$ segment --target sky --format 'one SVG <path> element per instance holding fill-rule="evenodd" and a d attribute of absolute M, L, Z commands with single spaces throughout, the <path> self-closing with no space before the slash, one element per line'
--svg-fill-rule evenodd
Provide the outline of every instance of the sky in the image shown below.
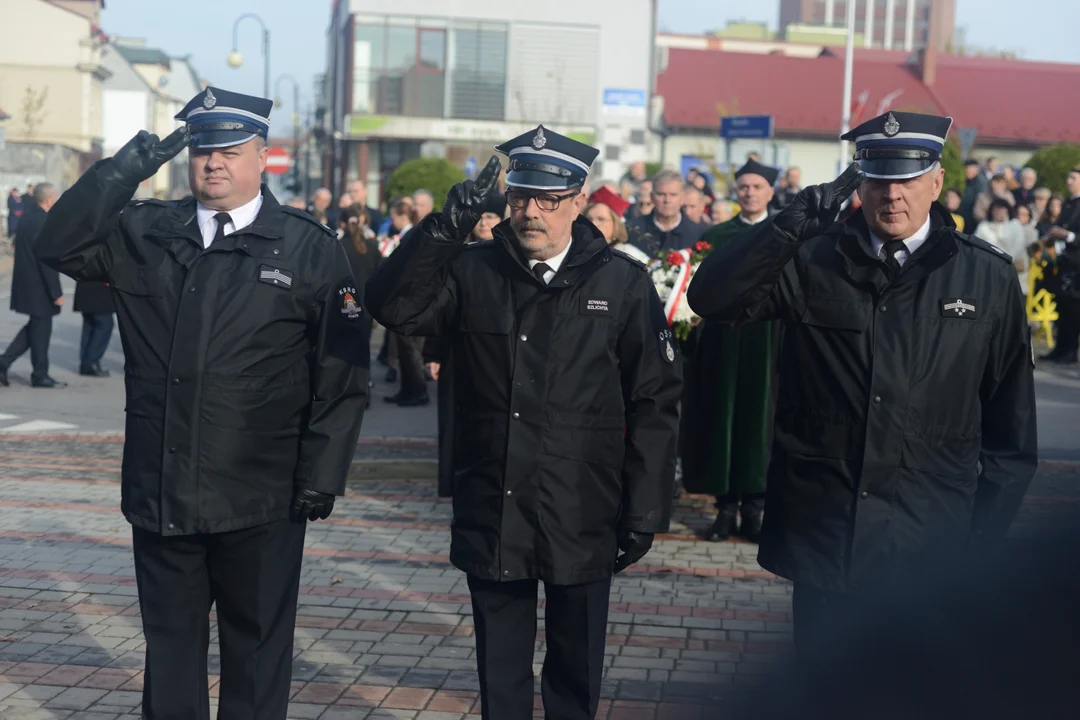
<path fill-rule="evenodd" d="M 326 62 L 325 39 L 331 0 L 107 0 L 102 17 L 103 30 L 111 35 L 145 38 L 150 46 L 159 47 L 174 56 L 189 55 L 197 72 L 215 86 L 254 95 L 263 95 L 262 30 L 257 22 L 247 18 L 239 24 L 239 47 L 245 62 L 239 70 L 229 67 L 225 60 L 232 47 L 234 21 L 244 13 L 257 12 L 267 24 L 271 35 L 271 96 L 276 96 L 274 85 L 284 73 L 299 81 L 302 111 L 308 113 L 312 103 L 314 76 L 324 71 Z M 1059 29 L 1080 27 L 1080 0 L 957 0 L 957 25 L 965 27 L 969 45 L 1013 51 L 1025 59 L 1080 63 L 1080 46 L 1073 33 Z M 672 32 L 697 34 L 725 26 L 729 20 L 763 21 L 776 29 L 779 0 L 660 0 L 660 29 Z M 272 134 L 287 135 L 291 133 L 292 85 L 287 79 L 279 82 L 283 104 L 271 114 Z M 502 0 L 506 2 L 522 2 L 535 0 Z"/>

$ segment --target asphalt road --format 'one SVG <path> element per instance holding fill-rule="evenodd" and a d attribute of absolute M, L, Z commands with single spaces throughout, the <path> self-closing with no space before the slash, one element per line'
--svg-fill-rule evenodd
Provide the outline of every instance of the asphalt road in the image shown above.
<path fill-rule="evenodd" d="M 0 388 L 0 432 L 121 432 L 123 428 L 124 391 L 122 374 L 123 358 L 119 335 L 115 333 L 102 366 L 114 374 L 105 380 L 78 376 L 78 347 L 81 330 L 81 316 L 72 312 L 73 283 L 65 278 L 65 292 L 69 303 L 56 321 L 50 354 L 53 377 L 70 384 L 63 390 L 32 389 L 29 385 L 30 364 L 28 355 L 17 361 L 10 371 L 11 388 Z M 1041 459 L 1051 461 L 1080 461 L 1080 369 L 1067 369 L 1051 365 L 1041 365 L 1036 371 L 1038 413 Z M 377 382 L 371 409 L 366 415 L 362 434 L 366 437 L 437 437 L 434 384 L 429 389 L 433 404 L 422 408 L 402 408 L 384 403 L 382 398 L 397 388 L 382 381 L 386 370 L 373 363 L 373 376 Z M 24 317 L 8 311 L 10 277 L 0 277 L 0 349 L 4 348 L 24 322 Z M 378 348 L 378 338 L 373 338 L 373 348 Z"/>

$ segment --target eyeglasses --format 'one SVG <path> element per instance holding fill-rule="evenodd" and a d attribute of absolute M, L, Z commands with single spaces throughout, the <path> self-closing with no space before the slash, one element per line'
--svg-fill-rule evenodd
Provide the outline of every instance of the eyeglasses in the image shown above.
<path fill-rule="evenodd" d="M 530 200 L 535 200 L 538 207 L 541 211 L 548 212 L 554 211 L 558 208 L 562 201 L 576 197 L 580 193 L 576 192 L 564 195 L 544 194 L 533 194 L 525 192 L 511 191 L 507 191 L 506 196 L 507 202 L 511 208 L 520 210 L 526 208 Z"/>

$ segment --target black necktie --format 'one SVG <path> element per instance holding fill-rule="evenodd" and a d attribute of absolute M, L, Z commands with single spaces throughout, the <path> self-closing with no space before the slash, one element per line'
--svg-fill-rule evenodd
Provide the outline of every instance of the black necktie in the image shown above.
<path fill-rule="evenodd" d="M 534 266 L 532 270 L 535 275 L 542 283 L 546 284 L 544 277 L 546 273 L 553 271 L 549 266 L 541 262 Z"/>
<path fill-rule="evenodd" d="M 886 264 L 889 269 L 891 277 L 896 278 L 900 273 L 902 265 L 896 255 L 902 251 L 906 252 L 907 248 L 903 241 L 899 240 L 892 240 L 883 243 L 886 259 Z"/>
<path fill-rule="evenodd" d="M 212 242 L 217 242 L 225 237 L 225 226 L 232 222 L 231 216 L 225 212 L 220 212 L 215 215 L 214 218 L 218 223 L 216 232 Z"/>

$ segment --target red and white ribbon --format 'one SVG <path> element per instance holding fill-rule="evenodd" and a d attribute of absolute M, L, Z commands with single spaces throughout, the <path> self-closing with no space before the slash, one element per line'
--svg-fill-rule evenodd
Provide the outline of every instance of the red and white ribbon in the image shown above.
<path fill-rule="evenodd" d="M 683 258 L 683 262 L 679 265 L 679 272 L 674 285 L 665 305 L 664 312 L 669 324 L 673 324 L 673 319 L 680 302 L 685 294 L 691 279 L 692 268 L 690 263 L 691 253 L 691 249 L 684 249 L 676 252 Z"/>

